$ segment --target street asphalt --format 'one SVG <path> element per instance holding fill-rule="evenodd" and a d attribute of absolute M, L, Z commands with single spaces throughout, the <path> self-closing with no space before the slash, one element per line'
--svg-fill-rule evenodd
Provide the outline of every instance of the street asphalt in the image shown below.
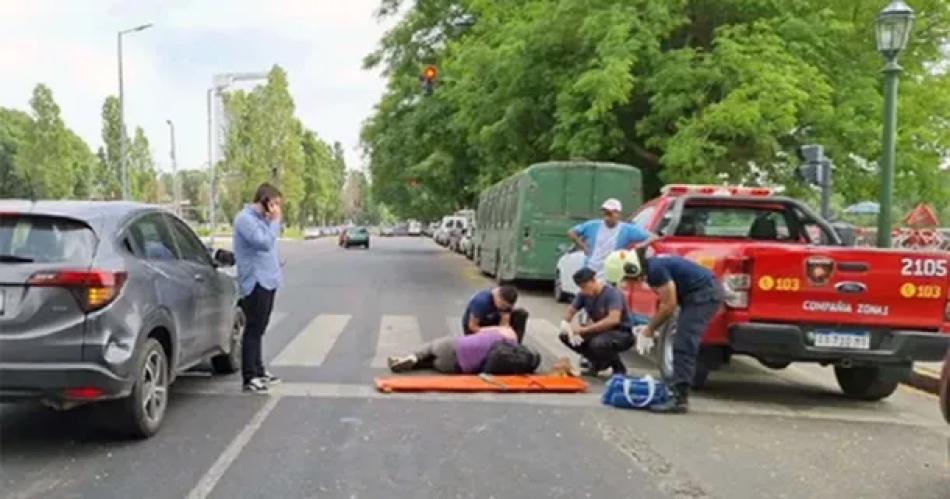
<path fill-rule="evenodd" d="M 434 498 L 808 498 L 950 498 L 950 428 L 941 418 L 935 397 L 906 386 L 884 402 L 853 402 L 841 396 L 830 369 L 798 364 L 777 372 L 741 357 L 711 375 L 707 388 L 694 394 L 688 416 L 664 416 L 602 407 L 598 397 L 604 380 L 591 380 L 590 393 L 569 395 L 461 394 L 379 394 L 371 380 L 386 373 L 381 364 L 386 355 L 411 351 L 418 342 L 457 332 L 462 308 L 470 294 L 491 284 L 470 262 L 424 238 L 374 238 L 370 250 L 337 248 L 334 239 L 281 243 L 286 276 L 265 341 L 265 356 L 284 382 L 268 396 L 241 394 L 238 377 L 214 378 L 200 371 L 181 377 L 174 386 L 168 416 L 160 433 L 147 441 L 120 441 L 106 430 L 109 416 L 95 405 L 61 413 L 30 405 L 0 405 L 0 498 Z M 555 329 L 562 307 L 538 287 L 523 291 L 519 304 L 531 311 L 528 341 L 546 355 L 546 363 L 568 352 L 557 342 Z M 625 356 L 634 373 L 654 372 L 648 360 Z"/>

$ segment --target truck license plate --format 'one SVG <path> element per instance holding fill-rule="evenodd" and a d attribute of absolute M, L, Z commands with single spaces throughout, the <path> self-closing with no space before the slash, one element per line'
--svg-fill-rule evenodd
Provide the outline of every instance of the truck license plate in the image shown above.
<path fill-rule="evenodd" d="M 857 349 L 867 350 L 870 349 L 870 335 L 865 332 L 815 332 L 814 346 L 819 347 Z"/>

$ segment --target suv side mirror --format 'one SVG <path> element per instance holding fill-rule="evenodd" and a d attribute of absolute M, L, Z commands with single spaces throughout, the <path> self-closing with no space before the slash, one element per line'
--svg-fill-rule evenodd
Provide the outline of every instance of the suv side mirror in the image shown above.
<path fill-rule="evenodd" d="M 236 264 L 234 253 L 231 251 L 223 249 L 211 249 L 212 253 L 212 258 L 216 266 L 221 267 L 230 267 Z"/>

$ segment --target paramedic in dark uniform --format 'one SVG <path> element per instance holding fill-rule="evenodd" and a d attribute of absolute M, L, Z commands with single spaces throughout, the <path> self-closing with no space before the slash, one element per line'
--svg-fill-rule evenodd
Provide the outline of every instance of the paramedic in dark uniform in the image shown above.
<path fill-rule="evenodd" d="M 675 333 L 667 340 L 672 341 L 672 375 L 666 380 L 670 388 L 670 396 L 666 403 L 650 408 L 656 412 L 671 413 L 685 413 L 688 409 L 688 392 L 695 372 L 700 343 L 710 321 L 719 309 L 723 300 L 723 293 L 713 274 L 708 269 L 680 256 L 672 255 L 659 255 L 645 258 L 645 249 L 625 252 L 624 278 L 639 281 L 645 280 L 647 284 L 658 296 L 657 311 L 648 324 L 637 331 L 637 350 L 642 354 L 648 353 L 652 347 L 656 331 L 673 316 L 679 307 Z"/>
<path fill-rule="evenodd" d="M 469 301 L 462 317 L 462 329 L 465 336 L 471 335 L 478 332 L 481 328 L 493 326 L 508 326 L 515 330 L 519 343 L 523 341 L 528 319 L 528 312 L 521 308 L 514 308 L 518 295 L 517 290 L 512 286 L 507 285 L 486 289 L 475 293 Z"/>

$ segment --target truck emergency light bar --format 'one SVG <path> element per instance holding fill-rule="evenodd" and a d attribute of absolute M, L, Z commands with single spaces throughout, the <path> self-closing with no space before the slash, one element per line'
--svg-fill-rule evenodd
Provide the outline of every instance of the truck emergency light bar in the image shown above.
<path fill-rule="evenodd" d="M 770 196 L 774 193 L 773 189 L 765 187 L 718 186 L 714 185 L 669 184 L 663 187 L 660 192 L 664 195 L 683 195 L 694 194 L 705 195 L 736 196 Z"/>

